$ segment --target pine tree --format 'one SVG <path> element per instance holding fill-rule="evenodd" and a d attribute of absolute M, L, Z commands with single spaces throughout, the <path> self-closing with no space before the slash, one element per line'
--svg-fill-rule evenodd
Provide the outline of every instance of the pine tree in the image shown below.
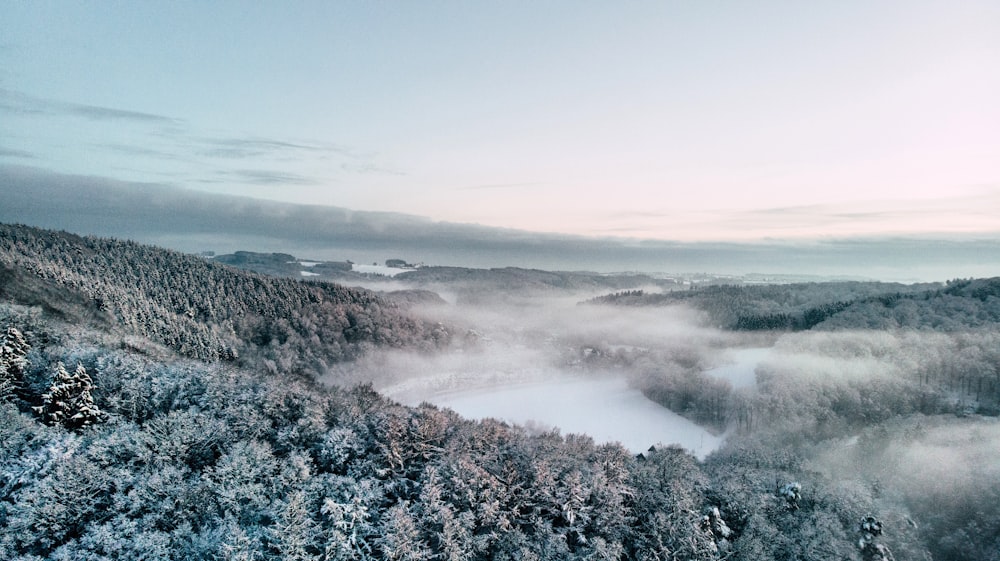
<path fill-rule="evenodd" d="M 267 530 L 272 539 L 274 549 L 279 554 L 279 558 L 286 561 L 314 561 L 321 558 L 317 546 L 320 540 L 321 532 L 321 526 L 309 516 L 308 501 L 303 491 L 297 490 L 292 493 L 288 501 L 281 510 L 274 525 Z"/>
<path fill-rule="evenodd" d="M 866 561 L 894 561 L 894 557 L 888 547 L 881 543 L 879 538 L 882 534 L 883 528 L 882 522 L 872 516 L 867 516 L 861 520 L 859 528 L 862 536 L 858 543 L 862 553 L 862 558 Z"/>
<path fill-rule="evenodd" d="M 386 513 L 383 528 L 383 534 L 379 540 L 384 558 L 390 561 L 426 561 L 433 557 L 432 553 L 425 542 L 421 539 L 420 530 L 413 514 L 409 511 L 410 505 L 405 501 L 390 508 Z"/>
<path fill-rule="evenodd" d="M 0 361 L 0 403 L 8 400 L 16 392 L 16 384 L 13 376 L 9 371 L 7 365 Z"/>
<path fill-rule="evenodd" d="M 17 391 L 28 365 L 27 357 L 30 347 L 19 330 L 9 326 L 0 345 L 0 402 L 7 400 Z"/>
<path fill-rule="evenodd" d="M 34 408 L 46 423 L 61 425 L 70 429 L 77 429 L 101 422 L 106 415 L 95 405 L 91 393 L 93 386 L 93 382 L 83 366 L 79 365 L 72 375 L 67 372 L 63 363 L 59 361 L 56 368 L 56 372 L 53 381 L 48 390 L 42 397 L 42 405 Z"/>

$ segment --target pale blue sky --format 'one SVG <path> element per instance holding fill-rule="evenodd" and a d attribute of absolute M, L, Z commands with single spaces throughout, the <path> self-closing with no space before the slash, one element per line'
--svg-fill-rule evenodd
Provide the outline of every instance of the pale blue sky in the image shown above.
<path fill-rule="evenodd" d="M 0 165 L 28 165 L 55 171 L 292 201 L 417 214 L 435 219 L 542 231 L 687 240 L 790 238 L 912 233 L 1000 232 L 1000 10 L 996 1 L 936 2 L 806 2 L 2 2 L 0 8 Z"/>

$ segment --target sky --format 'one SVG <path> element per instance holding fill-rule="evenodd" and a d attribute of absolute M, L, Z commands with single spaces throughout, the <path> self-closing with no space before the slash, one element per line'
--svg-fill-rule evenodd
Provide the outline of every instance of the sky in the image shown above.
<path fill-rule="evenodd" d="M 737 241 L 913 235 L 970 235 L 997 239 L 1000 227 L 1000 3 L 993 1 L 681 2 L 553 1 L 543 2 L 0 2 L 0 166 L 26 166 L 50 172 L 359 210 L 414 214 L 431 220 L 590 236 L 687 241 Z"/>

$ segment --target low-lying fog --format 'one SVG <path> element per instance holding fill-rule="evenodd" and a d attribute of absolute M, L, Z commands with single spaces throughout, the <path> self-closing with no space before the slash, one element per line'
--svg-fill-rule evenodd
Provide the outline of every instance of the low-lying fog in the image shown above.
<path fill-rule="evenodd" d="M 379 391 L 405 404 L 433 403 L 472 418 L 494 417 L 544 432 L 556 426 L 563 433 L 586 433 L 599 442 L 617 441 L 635 453 L 658 443 L 680 445 L 702 458 L 730 443 L 717 458 L 738 457 L 752 470 L 772 455 L 791 466 L 802 460 L 800 473 L 824 480 L 852 510 L 879 513 L 899 538 L 903 553 L 910 527 L 942 558 L 996 558 L 985 552 L 996 540 L 1000 438 L 1000 333 L 991 328 L 954 331 L 943 329 L 853 329 L 751 334 L 715 330 L 701 313 L 684 307 L 639 307 L 578 304 L 593 294 L 519 293 L 448 286 L 436 291 L 447 295 L 447 302 L 412 309 L 415 314 L 453 329 L 450 348 L 434 353 L 378 352 L 333 374 L 340 384 L 371 382 Z"/>
<path fill-rule="evenodd" d="M 578 304 L 594 294 L 552 295 L 524 295 L 477 299 L 473 305 L 449 293 L 449 301 L 458 303 L 413 308 L 414 314 L 455 327 L 455 340 L 450 351 L 437 354 L 390 352 L 369 357 L 353 375 L 357 381 L 370 380 L 381 393 L 405 404 L 415 405 L 425 401 L 451 409 L 468 418 L 495 418 L 543 430 L 557 428 L 563 433 L 585 433 L 599 442 L 619 442 L 636 453 L 656 444 L 678 444 L 704 458 L 724 440 L 719 430 L 701 425 L 647 398 L 643 393 L 643 380 L 654 368 L 703 370 L 738 387 L 752 386 L 755 366 L 765 356 L 767 348 L 731 351 L 752 344 L 733 335 L 706 327 L 699 313 L 683 308 L 628 308 Z"/>
<path fill-rule="evenodd" d="M 998 390 L 993 365 L 999 363 L 998 337 L 988 332 L 959 334 L 921 331 L 813 331 L 777 334 L 734 333 L 710 327 L 703 313 L 684 307 L 639 307 L 580 304 L 595 294 L 482 289 L 452 285 L 418 287 L 446 295 L 449 303 L 412 307 L 412 313 L 452 329 L 451 347 L 436 353 L 376 352 L 330 377 L 344 384 L 371 382 L 378 391 L 405 404 L 433 403 L 472 418 L 491 417 L 542 429 L 556 427 L 563 433 L 586 433 L 599 442 L 617 441 L 636 453 L 658 443 L 679 444 L 702 458 L 719 446 L 729 430 L 756 433 L 760 427 L 804 435 L 813 440 L 856 434 L 860 426 L 915 412 L 965 410 L 981 396 Z M 390 282 L 393 289 L 407 288 L 397 281 Z"/>

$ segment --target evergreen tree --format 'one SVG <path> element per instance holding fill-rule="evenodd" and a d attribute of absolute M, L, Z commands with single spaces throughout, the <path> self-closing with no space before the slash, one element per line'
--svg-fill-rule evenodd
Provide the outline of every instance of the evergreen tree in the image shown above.
<path fill-rule="evenodd" d="M 63 426 L 70 429 L 78 429 L 101 422 L 106 416 L 96 405 L 91 394 L 93 387 L 93 382 L 83 366 L 79 365 L 72 375 L 67 372 L 63 363 L 59 361 L 56 368 L 56 372 L 53 381 L 48 390 L 42 397 L 42 405 L 34 408 L 46 423 Z"/>
<path fill-rule="evenodd" d="M 4 401 L 13 395 L 19 387 L 24 373 L 28 366 L 27 355 L 30 347 L 19 330 L 11 326 L 7 330 L 3 339 L 0 343 L 0 401 Z"/>
<path fill-rule="evenodd" d="M 872 516 L 867 516 L 861 520 L 859 528 L 862 536 L 858 543 L 862 556 L 865 561 L 893 561 L 894 557 L 888 547 L 881 543 L 880 536 L 882 535 L 883 525 L 881 521 Z"/>
<path fill-rule="evenodd" d="M 415 518 L 411 512 L 409 503 L 404 502 L 387 509 L 385 517 L 382 536 L 378 541 L 383 553 L 383 558 L 392 561 L 423 561 L 431 559 L 433 555 L 425 542 L 421 539 L 420 532 Z"/>
<path fill-rule="evenodd" d="M 268 531 L 275 549 L 280 559 L 290 561 L 314 561 L 320 559 L 320 553 L 317 547 L 321 534 L 320 525 L 310 516 L 308 500 L 305 493 L 301 490 L 292 491 L 290 498 L 280 511 L 275 524 Z"/>

